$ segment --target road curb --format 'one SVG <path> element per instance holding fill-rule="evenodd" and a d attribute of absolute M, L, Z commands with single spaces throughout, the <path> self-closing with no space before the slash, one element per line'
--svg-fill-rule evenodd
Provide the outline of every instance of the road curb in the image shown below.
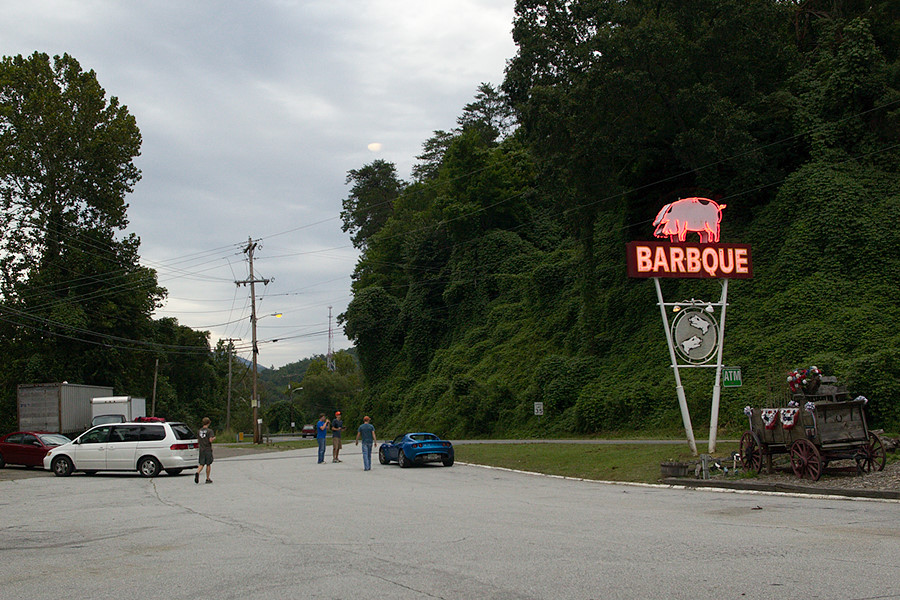
<path fill-rule="evenodd" d="M 725 481 L 670 477 L 659 480 L 666 484 L 694 488 L 713 488 L 776 493 L 808 494 L 817 495 L 894 500 L 900 500 L 900 491 L 890 490 L 855 489 L 835 488 L 819 488 L 781 483 L 770 483 L 751 481 Z"/>

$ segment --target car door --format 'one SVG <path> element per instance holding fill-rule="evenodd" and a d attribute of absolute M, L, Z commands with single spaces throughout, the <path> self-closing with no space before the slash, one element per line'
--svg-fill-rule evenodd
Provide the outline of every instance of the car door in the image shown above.
<path fill-rule="evenodd" d="M 5 461 L 10 464 L 22 464 L 21 460 L 22 454 L 22 442 L 25 434 L 21 433 L 16 433 L 8 436 L 3 444 L 2 453 Z"/>
<path fill-rule="evenodd" d="M 136 470 L 136 453 L 140 439 L 141 425 L 125 424 L 123 425 L 113 425 L 111 431 L 106 453 L 106 470 Z"/>
<path fill-rule="evenodd" d="M 21 463 L 30 466 L 35 466 L 42 465 L 43 458 L 47 450 L 36 436 L 32 434 L 26 433 L 23 438 L 20 457 Z"/>
<path fill-rule="evenodd" d="M 389 460 L 394 461 L 399 460 L 399 452 L 403 450 L 401 450 L 401 446 L 405 436 L 405 434 L 398 436 L 392 441 L 388 447 L 387 454 Z"/>
<path fill-rule="evenodd" d="M 165 463 L 164 457 L 168 454 L 166 450 L 170 444 L 166 442 L 167 433 L 164 425 L 160 424 L 150 424 L 144 423 L 140 432 L 140 441 L 137 447 L 137 452 L 141 455 L 134 458 L 137 459 L 141 456 L 150 455 L 156 457 L 161 463 Z"/>
<path fill-rule="evenodd" d="M 111 427 L 107 425 L 94 428 L 90 430 L 78 438 L 73 454 L 74 456 L 75 469 L 80 470 L 102 470 L 106 469 L 106 455 Z"/>

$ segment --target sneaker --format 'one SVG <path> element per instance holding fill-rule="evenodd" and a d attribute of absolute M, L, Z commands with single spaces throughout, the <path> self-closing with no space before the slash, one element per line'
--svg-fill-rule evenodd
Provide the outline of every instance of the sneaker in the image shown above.
<path fill-rule="evenodd" d="M 195 485 L 199 483 L 199 473 L 195 473 L 194 478 Z"/>
<path fill-rule="evenodd" d="M 209 479 L 206 479 L 205 483 L 208 484 L 214 483 L 213 482 L 213 480 Z"/>

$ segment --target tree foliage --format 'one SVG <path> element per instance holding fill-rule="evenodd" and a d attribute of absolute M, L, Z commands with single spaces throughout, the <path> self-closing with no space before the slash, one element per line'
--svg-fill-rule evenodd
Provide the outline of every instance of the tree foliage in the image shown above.
<path fill-rule="evenodd" d="M 769 0 L 627 2 L 518 0 L 513 32 L 518 48 L 499 91 L 484 83 L 451 132 L 439 131 L 427 142 L 412 184 L 400 192 L 380 230 L 371 237 L 357 267 L 353 300 L 342 318 L 346 333 L 356 341 L 368 385 L 363 401 L 376 418 L 397 429 L 428 427 L 448 435 L 526 435 L 551 429 L 559 434 L 647 428 L 679 430 L 680 422 L 653 292 L 644 282 L 625 278 L 624 243 L 650 237 L 650 221 L 661 205 L 684 196 L 708 196 L 727 204 L 723 241 L 754 244 L 755 279 L 732 283 L 725 361 L 743 366 L 745 386 L 723 395 L 721 424 L 741 428 L 744 407 L 784 394 L 783 375 L 791 369 L 818 363 L 860 393 L 872 393 L 871 414 L 879 424 L 897 428 L 900 399 L 887 382 L 897 380 L 898 243 L 896 220 L 900 206 L 897 145 L 900 108 L 897 21 L 882 3 L 786 3 Z M 711 381 L 699 368 L 683 376 L 693 415 L 707 415 Z M 663 281 L 665 297 L 717 297 L 718 282 Z M 546 422 L 540 426 L 531 409 L 534 401 L 544 402 Z M 496 116 L 513 114 L 516 121 L 498 129 Z"/>
<path fill-rule="evenodd" d="M 405 184 L 397 178 L 395 165 L 379 159 L 359 169 L 350 171 L 347 176 L 346 183 L 353 183 L 348 197 L 344 200 L 341 215 L 343 222 L 342 230 L 350 233 L 354 246 L 361 249 L 366 248 L 369 238 L 380 230 L 393 212 L 393 203 Z"/>
<path fill-rule="evenodd" d="M 158 414 L 192 421 L 216 408 L 219 382 L 206 334 L 179 325 L 173 319 L 152 320 L 152 313 L 165 296 L 154 271 L 140 264 L 138 236 L 120 234 L 127 224 L 127 197 L 141 176 L 133 161 L 140 151 L 141 135 L 134 118 L 116 97 L 107 98 L 93 71 L 83 71 L 76 59 L 68 55 L 52 57 L 37 52 L 29 57 L 4 57 L 0 65 L 0 223 L 0 343 L 5 358 L 0 371 L 0 429 L 15 428 L 15 397 L 17 384 L 68 381 L 74 383 L 112 386 L 116 393 L 147 397 L 150 411 L 155 388 Z"/>

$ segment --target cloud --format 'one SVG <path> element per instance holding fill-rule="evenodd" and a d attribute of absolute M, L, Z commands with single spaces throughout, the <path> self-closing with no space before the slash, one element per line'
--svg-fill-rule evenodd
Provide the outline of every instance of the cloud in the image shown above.
<path fill-rule="evenodd" d="M 184 325 L 210 328 L 213 338 L 248 336 L 249 292 L 233 283 L 247 277 L 245 246 L 250 238 L 259 241 L 254 271 L 273 281 L 259 290 L 260 313 L 281 311 L 283 319 L 260 321 L 260 337 L 281 337 L 260 347 L 260 364 L 280 365 L 326 351 L 329 305 L 337 317 L 350 300 L 350 277 L 358 257 L 339 221 L 347 171 L 379 157 L 396 163 L 401 177 L 407 177 L 425 140 L 437 129 L 451 129 L 481 82 L 501 83 L 506 62 L 516 51 L 511 39 L 513 0 L 404 0 L 202 1 L 98 0 L 77 2 L 34 0 L 7 4 L 0 30 L 6 55 L 67 52 L 94 71 L 109 95 L 118 97 L 135 116 L 143 136 L 142 154 L 136 161 L 144 176 L 129 199 L 130 231 L 140 235 L 142 261 L 156 270 L 170 297 L 160 316 L 174 316 Z M 336 328 L 335 344 L 339 349 L 350 344 Z"/>

